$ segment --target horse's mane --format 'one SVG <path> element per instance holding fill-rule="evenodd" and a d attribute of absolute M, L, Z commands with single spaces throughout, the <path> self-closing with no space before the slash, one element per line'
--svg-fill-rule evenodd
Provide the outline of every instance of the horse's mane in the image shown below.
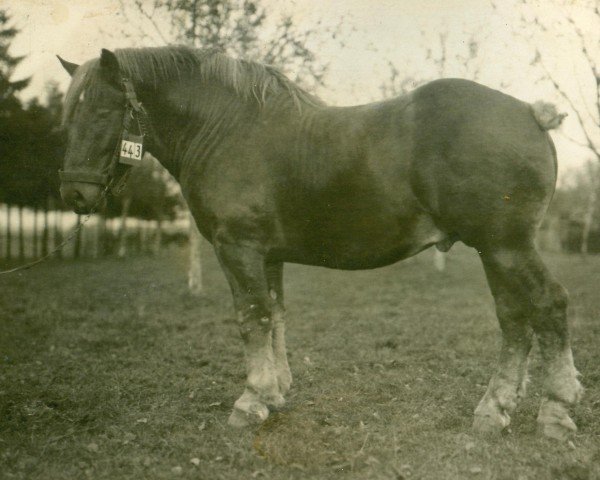
<path fill-rule="evenodd" d="M 232 90 L 244 100 L 253 99 L 263 105 L 269 97 L 285 92 L 298 109 L 303 105 L 322 106 L 322 102 L 291 81 L 282 73 L 274 67 L 256 62 L 232 58 L 214 49 L 196 49 L 183 46 L 168 46 L 164 47 L 119 49 L 114 52 L 117 58 L 121 71 L 133 81 L 156 85 L 165 82 L 178 79 L 196 79 L 200 82 L 215 81 Z M 70 118 L 82 93 L 93 84 L 99 73 L 99 60 L 95 59 L 87 62 L 76 69 L 71 85 L 65 97 L 64 108 L 64 120 Z"/>

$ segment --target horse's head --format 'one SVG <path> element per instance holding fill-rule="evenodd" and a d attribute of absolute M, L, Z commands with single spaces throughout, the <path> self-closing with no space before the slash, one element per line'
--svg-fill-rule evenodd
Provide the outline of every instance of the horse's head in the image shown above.
<path fill-rule="evenodd" d="M 87 213 L 103 201 L 101 197 L 107 185 L 115 173 L 118 151 L 126 107 L 126 98 L 116 56 L 110 51 L 103 49 L 99 59 L 92 60 L 80 66 L 65 61 L 59 57 L 63 66 L 72 77 L 72 81 L 65 98 L 63 125 L 67 134 L 67 145 L 63 168 L 60 173 L 61 181 L 60 191 L 64 201 L 78 213 Z"/>

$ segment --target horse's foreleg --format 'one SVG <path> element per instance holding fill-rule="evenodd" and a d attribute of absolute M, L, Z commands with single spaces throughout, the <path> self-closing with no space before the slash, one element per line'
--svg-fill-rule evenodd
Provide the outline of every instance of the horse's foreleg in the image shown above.
<path fill-rule="evenodd" d="M 546 389 L 548 398 L 543 401 L 538 420 L 544 434 L 555 437 L 562 437 L 577 429 L 567 413 L 567 406 L 576 403 L 580 395 L 581 387 L 577 379 L 571 353 L 566 315 L 567 298 L 563 288 L 552 278 L 533 248 L 505 249 L 482 253 L 482 258 L 489 284 L 496 302 L 497 313 L 503 333 L 503 342 L 498 370 L 491 380 L 487 391 L 476 410 L 474 428 L 481 432 L 497 432 L 507 426 L 510 419 L 509 414 L 515 407 L 519 396 L 523 394 L 527 363 L 527 357 L 531 344 L 532 329 L 537 335 L 546 370 Z"/>
<path fill-rule="evenodd" d="M 266 267 L 267 280 L 269 289 L 269 294 L 275 303 L 273 311 L 273 347 L 275 366 L 280 392 L 283 396 L 289 389 L 292 382 L 292 377 L 287 358 L 285 338 L 285 315 L 283 291 L 283 263 L 268 263 Z"/>
<path fill-rule="evenodd" d="M 244 342 L 247 377 L 245 391 L 235 403 L 229 422 L 232 426 L 245 426 L 249 424 L 264 421 L 268 416 L 270 406 L 279 407 L 284 401 L 279 388 L 272 345 L 274 301 L 269 295 L 266 277 L 264 256 L 252 247 L 219 242 L 217 238 L 215 245 L 216 252 L 231 287 L 238 318 L 239 329 Z"/>

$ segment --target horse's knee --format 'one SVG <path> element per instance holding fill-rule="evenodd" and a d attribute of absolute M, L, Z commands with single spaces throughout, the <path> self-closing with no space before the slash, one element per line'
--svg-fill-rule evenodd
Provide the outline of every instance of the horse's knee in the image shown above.
<path fill-rule="evenodd" d="M 567 290 L 557 282 L 551 281 L 545 288 L 537 306 L 537 311 L 533 318 L 533 326 L 538 336 L 544 336 L 545 334 L 556 335 L 566 340 L 568 333 L 567 310 L 569 300 Z"/>

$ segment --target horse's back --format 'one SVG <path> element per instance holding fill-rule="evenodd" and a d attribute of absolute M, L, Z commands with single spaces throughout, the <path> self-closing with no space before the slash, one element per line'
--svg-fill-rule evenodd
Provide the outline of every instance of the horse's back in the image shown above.
<path fill-rule="evenodd" d="M 413 146 L 410 178 L 413 191 L 438 224 L 447 232 L 458 235 L 465 243 L 482 247 L 492 242 L 521 242 L 532 237 L 553 193 L 556 179 L 556 160 L 554 148 L 547 133 L 540 128 L 532 114 L 530 105 L 505 94 L 470 81 L 455 79 L 446 79 L 429 83 L 413 92 Z"/>

